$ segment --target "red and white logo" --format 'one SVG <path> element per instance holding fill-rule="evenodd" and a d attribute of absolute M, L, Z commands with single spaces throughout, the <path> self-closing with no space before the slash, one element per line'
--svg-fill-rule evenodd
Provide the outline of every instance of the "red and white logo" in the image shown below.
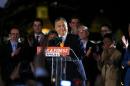
<path fill-rule="evenodd" d="M 69 55 L 70 51 L 70 48 L 68 47 L 47 47 L 47 49 L 45 51 L 45 56 L 52 57 L 56 57 L 65 56 Z"/>

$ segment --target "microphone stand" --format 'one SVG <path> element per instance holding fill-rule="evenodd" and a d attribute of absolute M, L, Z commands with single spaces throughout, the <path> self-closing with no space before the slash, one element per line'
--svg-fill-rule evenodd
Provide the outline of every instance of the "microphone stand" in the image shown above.
<path fill-rule="evenodd" d="M 54 83 L 55 81 L 55 86 L 60 86 L 60 81 L 62 80 L 66 80 L 66 74 L 67 62 L 66 64 L 67 60 L 68 57 L 63 58 L 61 55 L 61 57 L 57 58 L 59 57 L 53 57 L 51 58 L 52 62 L 50 63 L 52 63 L 51 68 L 51 79 Z M 70 49 L 76 58 L 76 62 L 78 60 L 79 62 L 79 59 L 75 52 L 74 53 L 73 49 L 70 48 Z M 55 46 L 57 46 L 62 42 L 57 42 L 59 43 Z M 70 58 L 71 58 L 71 57 L 70 56 Z M 71 60 L 70 59 L 70 61 L 71 61 Z M 73 60 L 72 59 L 72 61 L 73 61 Z M 60 67 L 59 68 L 59 66 L 60 66 Z"/>
<path fill-rule="evenodd" d="M 79 61 L 79 59 L 75 52 L 74 53 L 73 49 L 70 48 L 70 49 L 78 61 Z"/>

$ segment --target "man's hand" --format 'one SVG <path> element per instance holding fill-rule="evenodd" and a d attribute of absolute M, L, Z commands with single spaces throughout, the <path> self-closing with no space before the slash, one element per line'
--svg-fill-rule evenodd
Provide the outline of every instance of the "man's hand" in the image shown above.
<path fill-rule="evenodd" d="M 122 36 L 122 41 L 124 45 L 125 48 L 127 48 L 129 44 L 127 38 L 126 40 L 125 36 Z"/>
<path fill-rule="evenodd" d="M 128 65 L 130 66 L 130 61 L 128 61 Z"/>
<path fill-rule="evenodd" d="M 13 58 L 14 56 L 19 54 L 21 49 L 21 47 L 17 48 L 13 53 L 12 51 L 11 55 Z"/>
<path fill-rule="evenodd" d="M 11 80 L 14 80 L 20 77 L 19 75 L 19 71 L 21 63 L 19 63 L 14 69 L 12 72 L 10 76 Z"/>
<path fill-rule="evenodd" d="M 87 50 L 86 56 L 89 57 L 89 55 L 90 55 L 92 51 L 92 47 L 89 47 L 88 52 Z"/>

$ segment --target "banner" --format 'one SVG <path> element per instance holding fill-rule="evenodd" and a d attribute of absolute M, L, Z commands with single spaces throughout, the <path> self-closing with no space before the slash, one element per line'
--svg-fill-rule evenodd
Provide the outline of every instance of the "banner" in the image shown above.
<path fill-rule="evenodd" d="M 55 57 L 66 56 L 70 54 L 70 48 L 68 47 L 47 47 L 47 49 L 45 51 L 45 56 L 50 57 Z"/>

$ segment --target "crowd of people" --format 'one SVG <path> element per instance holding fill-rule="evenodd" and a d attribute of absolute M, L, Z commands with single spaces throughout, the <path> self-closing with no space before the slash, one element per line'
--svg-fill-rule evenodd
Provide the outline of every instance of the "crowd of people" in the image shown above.
<path fill-rule="evenodd" d="M 68 23 L 65 18 L 61 17 L 60 17 L 55 20 L 54 25 L 54 29 L 52 29 L 46 34 L 42 33 L 43 20 L 39 18 L 34 19 L 33 23 L 32 21 L 32 26 L 33 32 L 24 36 L 21 36 L 21 32 L 18 26 L 14 26 L 10 28 L 9 35 L 7 41 L 1 41 L 0 48 L 0 85 L 3 86 L 56 86 L 51 76 L 52 72 L 51 65 L 52 67 L 52 60 L 48 60 L 48 59 L 45 55 L 45 51 L 47 47 L 52 46 L 60 46 L 61 42 L 65 47 L 70 47 L 71 51 L 69 56 L 65 55 L 60 56 L 63 58 L 78 59 L 78 61 L 72 62 L 68 62 L 66 65 L 66 76 L 64 79 L 71 82 L 72 86 L 126 86 L 130 86 L 130 48 L 129 44 L 130 32 L 130 24 L 128 27 L 128 36 L 122 35 L 122 37 L 119 42 L 115 41 L 114 35 L 112 30 L 109 24 L 105 24 L 101 25 L 99 34 L 101 35 L 101 39 L 98 43 L 96 39 L 92 41 L 90 38 L 91 33 L 88 27 L 82 23 L 78 17 L 72 17 Z M 39 45 L 40 47 L 40 52 L 37 52 Z M 57 85 L 60 86 L 60 83 Z M 100 35 L 95 35 L 98 36 Z"/>

